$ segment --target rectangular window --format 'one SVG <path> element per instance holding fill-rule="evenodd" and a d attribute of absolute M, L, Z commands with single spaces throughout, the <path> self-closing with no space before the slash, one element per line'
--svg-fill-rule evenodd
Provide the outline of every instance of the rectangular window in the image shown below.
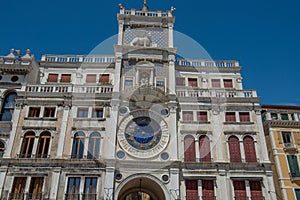
<path fill-rule="evenodd" d="M 233 181 L 234 191 L 235 199 L 238 200 L 247 200 L 247 196 L 246 191 L 245 181 Z"/>
<path fill-rule="evenodd" d="M 41 108 L 39 107 L 31 107 L 29 108 L 28 117 L 34 118 L 38 118 L 40 116 L 40 112 Z"/>
<path fill-rule="evenodd" d="M 292 139 L 291 132 L 281 132 L 282 136 L 283 142 L 285 145 L 286 146 L 288 146 L 292 144 Z"/>
<path fill-rule="evenodd" d="M 233 81 L 230 79 L 225 79 L 223 80 L 224 86 L 224 88 L 233 88 Z"/>
<path fill-rule="evenodd" d="M 191 87 L 198 87 L 198 83 L 197 78 L 188 78 L 188 86 Z"/>
<path fill-rule="evenodd" d="M 43 177 L 32 177 L 31 179 L 29 191 L 29 199 L 42 199 L 43 195 L 42 197 L 43 191 L 42 192 L 43 187 L 44 179 Z"/>
<path fill-rule="evenodd" d="M 47 82 L 52 82 L 57 83 L 58 81 L 58 74 L 49 74 L 48 77 Z"/>
<path fill-rule="evenodd" d="M 164 87 L 165 86 L 165 82 L 163 81 L 157 81 L 156 84 L 157 87 Z"/>
<path fill-rule="evenodd" d="M 86 83 L 96 83 L 96 75 L 94 74 L 88 74 L 86 77 Z"/>
<path fill-rule="evenodd" d="M 183 111 L 182 113 L 183 117 L 183 121 L 193 121 L 193 111 Z"/>
<path fill-rule="evenodd" d="M 250 122 L 250 113 L 248 112 L 240 112 L 239 114 L 240 122 Z"/>
<path fill-rule="evenodd" d="M 26 183 L 27 178 L 25 177 L 15 177 L 14 180 L 12 189 L 11 193 L 10 197 L 11 195 L 10 199 L 23 199 L 24 197 L 24 195 Z"/>
<path fill-rule="evenodd" d="M 59 82 L 64 83 L 70 83 L 71 81 L 71 74 L 62 74 L 61 77 L 61 81 Z"/>
<path fill-rule="evenodd" d="M 103 108 L 93 108 L 92 115 L 93 118 L 103 118 Z"/>
<path fill-rule="evenodd" d="M 109 76 L 111 75 L 107 74 L 102 74 L 101 76 L 100 74 L 100 79 L 99 79 L 101 84 L 108 84 L 109 82 Z"/>
<path fill-rule="evenodd" d="M 295 193 L 296 197 L 297 200 L 300 200 L 300 189 L 295 189 Z"/>
<path fill-rule="evenodd" d="M 212 87 L 215 88 L 221 88 L 220 79 L 213 79 L 211 80 L 212 84 Z"/>
<path fill-rule="evenodd" d="M 125 86 L 133 86 L 133 80 L 125 80 Z"/>
<path fill-rule="evenodd" d="M 177 77 L 176 80 L 176 85 L 179 86 L 185 86 L 185 78 L 179 77 Z"/>
<path fill-rule="evenodd" d="M 236 122 L 236 119 L 235 112 L 226 112 L 225 117 L 225 121 L 228 122 Z"/>
<path fill-rule="evenodd" d="M 185 181 L 186 187 L 186 199 L 189 200 L 197 200 L 199 199 L 198 192 L 198 180 L 187 180 Z"/>
<path fill-rule="evenodd" d="M 87 200 L 92 199 L 90 200 L 95 199 L 96 199 L 97 193 L 97 178 L 91 177 L 93 178 L 87 177 L 89 178 L 85 178 L 85 182 L 84 189 L 83 199 L 89 199 Z"/>
<path fill-rule="evenodd" d="M 207 122 L 208 120 L 207 112 L 197 112 L 197 121 L 200 122 Z"/>
<path fill-rule="evenodd" d="M 278 114 L 276 113 L 271 113 L 271 119 L 274 120 L 278 120 Z"/>
<path fill-rule="evenodd" d="M 300 178 L 300 174 L 299 170 L 298 159 L 296 155 L 287 155 L 287 159 L 289 164 L 290 172 L 291 179 L 292 178 Z"/>
<path fill-rule="evenodd" d="M 55 117 L 56 109 L 55 107 L 45 107 L 44 112 L 44 117 L 47 118 L 54 118 Z"/>
<path fill-rule="evenodd" d="M 251 195 L 251 199 L 264 199 L 263 197 L 262 190 L 261 181 L 249 181 Z"/>
<path fill-rule="evenodd" d="M 67 192 L 65 200 L 66 199 L 70 200 L 73 199 L 71 200 L 75 199 L 74 200 L 80 199 L 80 178 L 78 177 L 71 177 L 68 179 Z"/>
<path fill-rule="evenodd" d="M 214 196 L 215 198 L 214 191 L 214 181 L 212 180 L 202 180 L 202 199 L 205 200 L 210 200 L 215 199 Z"/>
<path fill-rule="evenodd" d="M 80 118 L 87 118 L 88 116 L 88 108 L 78 108 L 77 113 L 77 117 Z"/>
<path fill-rule="evenodd" d="M 281 120 L 289 120 L 288 114 L 284 113 L 282 114 L 281 115 Z"/>

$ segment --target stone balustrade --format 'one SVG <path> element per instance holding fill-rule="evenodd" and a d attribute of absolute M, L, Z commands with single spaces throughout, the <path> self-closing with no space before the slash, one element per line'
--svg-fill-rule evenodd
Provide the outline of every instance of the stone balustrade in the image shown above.
<path fill-rule="evenodd" d="M 233 60 L 222 60 L 218 61 L 210 60 L 193 60 L 177 59 L 176 61 L 176 65 L 183 66 L 201 67 L 211 67 L 226 68 L 235 67 L 239 67 L 239 61 Z"/>
<path fill-rule="evenodd" d="M 85 63 L 111 63 L 115 62 L 115 60 L 114 56 L 71 56 L 49 55 L 43 55 L 41 59 L 42 62 L 48 62 L 67 63 L 78 63 L 76 62 Z"/>
<path fill-rule="evenodd" d="M 93 94 L 112 93 L 113 89 L 113 87 L 111 86 L 87 86 L 81 85 L 83 86 L 75 85 L 76 86 L 72 85 L 25 85 L 27 86 L 23 86 L 22 90 L 26 92 L 39 93 L 86 93 Z"/>
<path fill-rule="evenodd" d="M 120 14 L 129 15 L 139 16 L 156 17 L 172 17 L 172 13 L 171 12 L 153 11 L 146 11 L 148 12 L 143 11 L 139 11 L 134 9 L 130 10 L 127 10 L 121 9 Z"/>
<path fill-rule="evenodd" d="M 220 98 L 238 98 L 236 97 L 243 98 L 254 98 L 258 97 L 256 91 L 254 90 L 220 90 L 196 89 L 177 89 L 176 91 L 177 97 L 197 97 L 195 98 L 201 97 Z"/>

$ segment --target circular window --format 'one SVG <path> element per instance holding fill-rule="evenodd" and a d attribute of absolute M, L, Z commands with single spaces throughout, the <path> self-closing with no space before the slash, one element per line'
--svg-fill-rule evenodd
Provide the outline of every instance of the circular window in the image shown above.
<path fill-rule="evenodd" d="M 17 76 L 13 76 L 11 79 L 12 82 L 15 82 L 19 80 L 19 77 Z"/>
<path fill-rule="evenodd" d="M 122 114 L 123 115 L 127 113 L 128 111 L 127 107 L 121 107 L 119 110 L 120 114 Z"/>
<path fill-rule="evenodd" d="M 116 174 L 115 178 L 118 182 L 119 181 L 122 179 L 122 174 L 118 173 L 119 174 Z"/>
<path fill-rule="evenodd" d="M 161 154 L 161 159 L 164 160 L 168 160 L 169 158 L 169 154 L 165 152 Z"/>
<path fill-rule="evenodd" d="M 169 110 L 167 109 L 162 109 L 161 111 L 161 115 L 164 116 L 168 116 L 169 114 Z"/>
<path fill-rule="evenodd" d="M 163 181 L 165 182 L 169 181 L 169 176 L 167 175 L 163 175 L 162 178 Z"/>
<path fill-rule="evenodd" d="M 125 157 L 125 153 L 123 151 L 119 151 L 118 153 L 117 151 L 117 158 L 120 159 L 124 159 Z"/>

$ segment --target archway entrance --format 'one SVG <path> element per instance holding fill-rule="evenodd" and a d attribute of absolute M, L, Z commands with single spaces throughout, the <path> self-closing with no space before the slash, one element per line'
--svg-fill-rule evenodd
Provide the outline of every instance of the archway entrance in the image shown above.
<path fill-rule="evenodd" d="M 148 178 L 140 177 L 142 178 L 136 178 L 132 180 L 131 180 L 124 185 L 120 191 L 117 199 L 120 200 L 166 200 L 166 198 L 163 190 L 160 185 L 155 182 L 155 181 Z"/>

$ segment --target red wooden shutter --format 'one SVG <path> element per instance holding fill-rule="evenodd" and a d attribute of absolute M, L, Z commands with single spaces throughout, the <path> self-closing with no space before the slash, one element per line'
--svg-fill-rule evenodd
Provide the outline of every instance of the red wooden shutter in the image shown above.
<path fill-rule="evenodd" d="M 62 74 L 61 77 L 61 82 L 64 83 L 70 83 L 71 81 L 71 74 Z"/>
<path fill-rule="evenodd" d="M 212 79 L 212 87 L 215 88 L 220 88 L 221 87 L 220 80 L 218 79 Z"/>
<path fill-rule="evenodd" d="M 245 181 L 233 181 L 234 188 L 235 198 L 237 200 L 247 200 L 247 196 L 246 192 Z"/>
<path fill-rule="evenodd" d="M 224 87 L 227 88 L 233 88 L 233 83 L 231 79 L 225 79 L 223 81 L 224 83 Z"/>
<path fill-rule="evenodd" d="M 109 74 L 103 74 L 101 75 L 100 76 L 100 83 L 109 83 Z"/>
<path fill-rule="evenodd" d="M 198 83 L 196 78 L 189 78 L 188 81 L 188 86 L 193 87 L 198 87 Z"/>
<path fill-rule="evenodd" d="M 193 121 L 193 112 L 191 111 L 183 111 L 183 121 Z"/>
<path fill-rule="evenodd" d="M 229 144 L 230 160 L 232 162 L 242 162 L 241 159 L 240 147 L 239 140 L 237 137 L 233 136 L 232 135 L 229 139 Z"/>
<path fill-rule="evenodd" d="M 96 83 L 96 75 L 90 74 L 88 75 L 87 75 L 86 79 L 86 83 Z"/>
<path fill-rule="evenodd" d="M 51 82 L 58 82 L 58 74 L 49 74 L 48 76 L 48 80 L 46 81 Z"/>
<path fill-rule="evenodd" d="M 194 162 L 196 161 L 195 144 L 195 140 L 193 136 L 186 136 L 184 140 L 184 160 L 188 162 Z"/>
<path fill-rule="evenodd" d="M 200 162 L 211 162 L 211 158 L 210 145 L 210 141 L 208 137 L 206 136 L 201 136 L 199 140 L 200 152 Z"/>
<path fill-rule="evenodd" d="M 236 122 L 236 119 L 235 112 L 226 112 L 225 117 L 225 121 L 228 122 Z"/>
<path fill-rule="evenodd" d="M 198 112 L 197 115 L 197 121 L 200 122 L 207 122 L 208 121 L 207 112 Z"/>
<path fill-rule="evenodd" d="M 250 188 L 251 194 L 252 199 L 263 199 L 263 197 L 261 183 L 260 181 L 249 181 Z"/>
<path fill-rule="evenodd" d="M 241 122 L 250 122 L 250 116 L 249 112 L 241 112 L 239 113 L 240 121 Z"/>
<path fill-rule="evenodd" d="M 186 187 L 186 200 L 197 200 L 199 199 L 198 194 L 198 181 L 196 180 L 187 180 L 185 181 Z"/>
<path fill-rule="evenodd" d="M 177 77 L 176 80 L 176 85 L 179 86 L 185 86 L 185 78 Z"/>
<path fill-rule="evenodd" d="M 214 199 L 215 194 L 214 193 L 214 181 L 212 180 L 202 180 L 202 200 L 210 200 Z"/>
<path fill-rule="evenodd" d="M 255 149 L 254 140 L 250 136 L 246 136 L 248 137 L 245 137 L 243 142 L 244 146 L 245 156 L 246 162 L 257 162 L 256 154 Z"/>

